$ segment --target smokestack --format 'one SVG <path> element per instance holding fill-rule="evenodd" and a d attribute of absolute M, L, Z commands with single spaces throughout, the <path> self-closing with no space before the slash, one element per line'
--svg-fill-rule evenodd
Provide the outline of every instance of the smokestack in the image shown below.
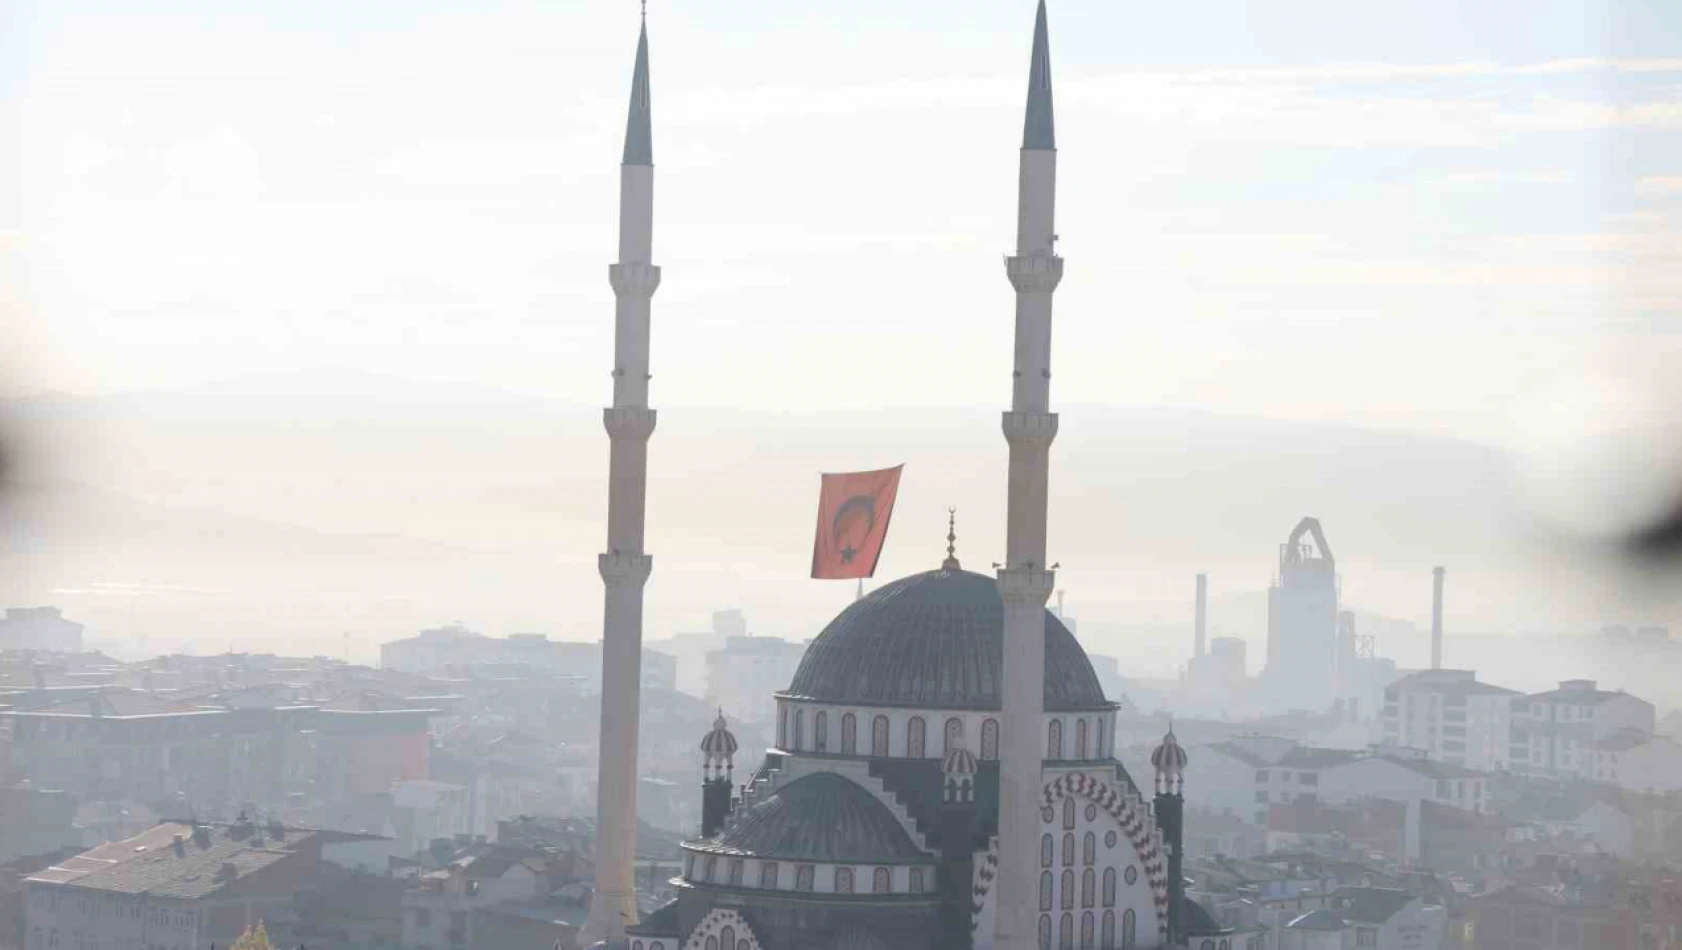
<path fill-rule="evenodd" d="M 1206 608 L 1207 590 L 1207 575 L 1199 572 L 1196 576 L 1195 622 L 1195 647 L 1194 656 L 1200 657 L 1206 653 L 1207 612 Z"/>
<path fill-rule="evenodd" d="M 1433 570 L 1433 600 L 1431 646 L 1431 666 L 1433 670 L 1442 668 L 1443 608 L 1443 591 L 1445 568 L 1437 565 Z"/>

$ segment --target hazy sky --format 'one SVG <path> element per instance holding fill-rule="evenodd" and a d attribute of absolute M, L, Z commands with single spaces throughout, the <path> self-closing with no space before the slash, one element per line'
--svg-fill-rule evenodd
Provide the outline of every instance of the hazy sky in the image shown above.
<path fill-rule="evenodd" d="M 1059 229 L 1069 268 L 1058 299 L 1055 401 L 1152 405 L 1398 426 L 1495 442 L 1509 439 L 1514 405 L 1558 392 L 1565 374 L 1670 351 L 1682 306 L 1682 8 L 1671 2 L 1360 2 L 1313 0 L 1181 5 L 1054 0 L 1051 9 L 1061 169 Z M 424 2 L 10 0 L 0 32 L 0 157 L 0 232 L 24 318 L 4 320 L 6 365 L 19 386 L 98 391 L 164 387 L 262 369 L 333 366 L 482 381 L 592 404 L 608 399 L 616 170 L 636 24 L 635 2 Z M 1030 0 L 655 3 L 650 11 L 657 167 L 656 257 L 666 275 L 655 305 L 656 405 L 1003 405 L 1008 395 L 1010 292 L 999 259 L 1012 242 L 1015 161 L 1032 11 Z"/>
<path fill-rule="evenodd" d="M 1352 600 L 1419 618 L 1428 564 L 1445 548 L 1437 522 L 1504 503 L 1493 462 L 1450 472 L 1408 469 L 1478 455 L 1389 453 L 1340 460 L 1338 425 L 1401 429 L 1512 448 L 1542 437 L 1580 448 L 1582 428 L 1649 423 L 1662 366 L 1682 349 L 1682 4 L 1645 2 L 1283 0 L 1170 4 L 1051 0 L 1065 278 L 1057 298 L 1054 405 L 1145 409 L 1320 423 L 1278 459 L 1238 428 L 1180 464 L 1173 426 L 1147 435 L 1148 474 L 1104 467 L 1133 447 L 1092 444 L 1072 413 L 1059 449 L 1060 484 L 1115 496 L 1120 517 L 1099 523 L 1073 494 L 1053 502 L 1078 592 L 1122 622 L 1134 597 L 1184 604 L 1186 574 L 1215 562 L 1220 590 L 1264 588 L 1274 546 L 1300 514 L 1321 514 L 1340 549 Z M 99 396 L 184 389 L 217 410 L 218 380 L 284 370 L 351 370 L 537 394 L 576 408 L 609 401 L 617 174 L 637 19 L 635 1 L 0 0 L 0 392 L 62 390 Z M 1003 454 L 993 414 L 1008 404 L 1012 302 L 1000 259 L 1013 244 L 1015 177 L 1032 17 L 1032 0 L 814 3 L 654 0 L 650 12 L 657 177 L 653 403 L 663 411 L 650 543 L 665 557 L 651 614 L 666 633 L 735 601 L 792 635 L 809 635 L 844 597 L 800 579 L 808 508 L 817 470 L 913 461 L 905 518 L 935 533 L 889 551 L 893 571 L 923 567 L 949 503 L 962 504 L 979 568 L 1000 525 Z M 533 422 L 490 452 L 520 492 L 496 499 L 472 443 L 425 438 L 372 462 L 368 430 L 333 438 L 171 430 L 171 455 L 113 440 L 77 453 L 69 477 L 165 504 L 448 544 L 501 544 L 520 580 L 496 567 L 437 567 L 514 617 L 543 614 L 561 631 L 596 630 L 605 438 L 582 409 L 552 446 Z M 699 517 L 680 452 L 708 451 L 700 406 L 812 411 L 956 406 L 967 426 L 943 456 L 914 424 L 885 413 L 797 420 L 801 453 L 777 443 L 711 462 L 719 484 L 762 500 L 765 471 L 778 477 L 777 511 L 750 525 Z M 1454 540 L 1455 596 L 1492 621 L 1544 622 L 1570 587 L 1512 577 L 1477 591 L 1477 571 L 1507 568 L 1479 519 Z M 416 601 L 395 625 L 488 615 L 396 567 L 380 581 Z M 118 570 L 51 583 L 169 583 L 154 552 L 135 549 Z M 249 614 L 267 577 L 256 568 L 229 583 L 227 617 Z M 1654 471 L 1682 439 L 1648 438 L 1621 470 Z M 393 488 L 431 453 L 453 455 L 428 488 Z M 367 594 L 347 573 L 343 604 Z"/>

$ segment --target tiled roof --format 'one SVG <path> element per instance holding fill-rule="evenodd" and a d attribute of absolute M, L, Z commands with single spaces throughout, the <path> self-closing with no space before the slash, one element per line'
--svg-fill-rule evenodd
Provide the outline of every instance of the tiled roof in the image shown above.
<path fill-rule="evenodd" d="M 1424 776 L 1435 779 L 1457 779 L 1486 777 L 1484 773 L 1460 766 L 1435 760 L 1391 755 L 1379 755 L 1374 757 L 1390 762 Z"/>
<path fill-rule="evenodd" d="M 1357 888 L 1344 888 L 1338 895 L 1349 902 L 1339 912 L 1345 919 L 1358 922 L 1379 924 L 1386 923 L 1415 899 L 1409 892 L 1400 889 L 1361 887 Z"/>
<path fill-rule="evenodd" d="M 1315 769 L 1328 767 L 1351 761 L 1363 753 L 1347 750 L 1298 746 L 1286 754 L 1276 765 L 1280 767 L 1304 769 Z"/>
<path fill-rule="evenodd" d="M 31 881 L 123 894 L 142 894 L 189 900 L 207 896 L 230 884 L 291 857 L 300 845 L 315 835 L 315 831 L 246 825 L 241 832 L 230 826 L 201 826 L 205 832 L 195 840 L 193 825 L 168 821 L 125 841 L 105 844 L 31 876 Z M 179 851 L 174 838 L 181 836 Z"/>
<path fill-rule="evenodd" d="M 1348 923 L 1335 912 L 1324 909 L 1319 909 L 1303 915 L 1289 922 L 1287 927 L 1291 929 L 1327 932 L 1337 932 L 1346 929 Z"/>
<path fill-rule="evenodd" d="M 189 715 L 218 715 L 222 710 L 209 710 L 159 697 L 148 692 L 137 690 L 107 689 L 79 698 L 13 714 L 20 715 L 77 717 L 128 718 Z"/>

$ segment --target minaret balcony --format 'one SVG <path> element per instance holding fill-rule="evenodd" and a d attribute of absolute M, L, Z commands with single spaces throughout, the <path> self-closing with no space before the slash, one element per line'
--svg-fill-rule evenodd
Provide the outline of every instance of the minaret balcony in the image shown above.
<path fill-rule="evenodd" d="M 651 575 L 652 567 L 652 556 L 645 554 L 619 552 L 615 551 L 598 555 L 598 569 L 607 586 L 643 586 Z"/>
<path fill-rule="evenodd" d="M 610 284 L 617 296 L 650 297 L 654 294 L 660 284 L 661 270 L 659 266 L 643 262 L 623 262 L 609 265 Z"/>
<path fill-rule="evenodd" d="M 646 441 L 651 437 L 656 425 L 657 415 L 655 410 L 646 407 L 630 406 L 617 406 L 604 409 L 604 427 L 612 440 L 624 439 Z"/>
<path fill-rule="evenodd" d="M 1054 440 L 1058 430 L 1058 414 L 1027 411 L 1007 411 L 1002 414 L 1002 431 L 1011 446 L 1021 445 L 1027 448 L 1046 448 Z"/>
<path fill-rule="evenodd" d="M 998 570 L 997 578 L 1001 598 L 1007 606 L 1042 606 L 1047 603 L 1055 587 L 1055 571 L 1028 567 L 1010 567 Z"/>
<path fill-rule="evenodd" d="M 1028 255 L 1006 257 L 1005 261 L 1007 274 L 1017 293 L 1051 293 L 1056 289 L 1062 278 L 1064 261 L 1061 257 L 1053 254 L 1036 253 Z"/>

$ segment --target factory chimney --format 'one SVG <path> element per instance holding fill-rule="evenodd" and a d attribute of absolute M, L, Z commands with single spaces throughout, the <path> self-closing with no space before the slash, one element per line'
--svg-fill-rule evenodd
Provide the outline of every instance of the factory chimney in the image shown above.
<path fill-rule="evenodd" d="M 1195 642 L 1194 657 L 1203 657 L 1206 651 L 1207 615 L 1206 605 L 1207 595 L 1207 575 L 1199 572 L 1196 576 L 1195 612 Z"/>
<path fill-rule="evenodd" d="M 1433 595 L 1431 649 L 1431 670 L 1442 669 L 1443 607 L 1443 591 L 1445 568 L 1437 565 L 1433 570 Z"/>

